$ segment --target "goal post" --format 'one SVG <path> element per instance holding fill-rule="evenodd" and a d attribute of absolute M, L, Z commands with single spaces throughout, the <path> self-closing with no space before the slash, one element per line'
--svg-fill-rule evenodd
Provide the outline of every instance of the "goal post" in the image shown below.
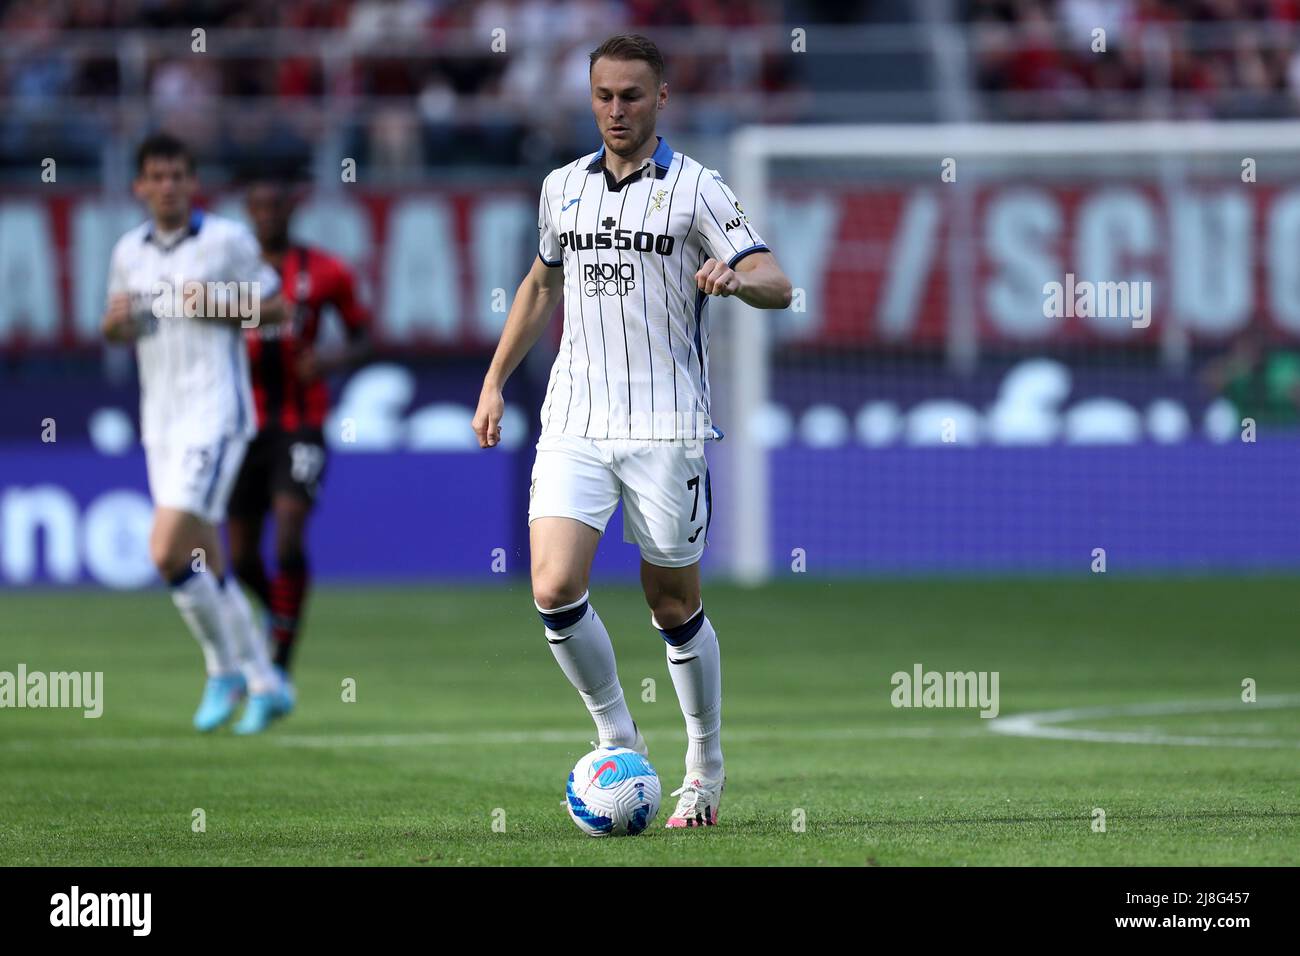
<path fill-rule="evenodd" d="M 804 318 L 755 311 L 726 299 L 714 330 L 726 368 L 725 570 L 738 583 L 760 585 L 773 574 L 791 535 L 774 535 L 780 448 L 815 447 L 849 423 L 848 443 L 866 446 L 876 458 L 825 459 L 826 470 L 881 461 L 892 450 L 930 441 L 917 409 L 943 401 L 948 391 L 971 395 L 954 402 L 974 424 L 965 432 L 986 448 L 1032 444 L 1029 404 L 1001 406 L 982 394 L 999 383 L 1029 389 L 1023 380 L 1041 372 L 1038 388 L 1052 390 L 1051 374 L 1018 363 L 1045 356 L 1061 379 L 1101 391 L 1087 408 L 1067 408 L 1064 395 L 1036 446 L 1172 443 L 1171 435 L 1203 436 L 1214 401 L 1198 402 L 1191 378 L 1197 348 L 1222 347 L 1247 327 L 1265 327 L 1272 335 L 1300 334 L 1300 125 L 1292 122 L 1164 122 L 903 125 L 749 126 L 734 132 L 729 173 L 736 193 L 790 275 Z M 810 542 L 838 536 L 844 547 L 822 549 L 838 556 L 833 570 L 892 570 L 1036 568 L 1030 534 L 1021 553 L 961 541 L 964 559 L 950 562 L 938 541 L 944 529 L 915 528 L 934 546 L 914 562 L 882 563 L 882 555 L 867 548 L 859 567 L 847 531 L 862 537 L 889 515 L 867 516 L 872 503 L 844 499 L 843 528 L 807 528 Z M 1152 328 L 1070 314 L 1044 321 L 1043 282 L 1083 280 L 1138 281 L 1153 286 Z M 1107 417 L 1108 387 L 1130 389 L 1122 398 L 1138 412 L 1138 430 Z M 802 491 L 809 496 L 851 489 L 816 465 Z M 870 385 L 882 362 L 896 362 L 899 396 L 876 395 Z M 783 395 L 773 368 L 787 362 L 797 367 L 797 394 Z M 1160 375 L 1181 375 L 1174 400 L 1161 393 Z M 833 213 L 815 228 L 806 211 L 813 206 Z M 809 248 L 819 243 L 825 254 L 809 261 Z M 826 373 L 818 394 L 818 361 Z"/>

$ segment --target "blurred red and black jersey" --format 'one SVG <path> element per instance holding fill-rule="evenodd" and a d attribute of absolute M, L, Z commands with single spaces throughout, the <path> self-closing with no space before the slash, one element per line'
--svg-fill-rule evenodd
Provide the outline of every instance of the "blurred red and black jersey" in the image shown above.
<path fill-rule="evenodd" d="M 291 319 L 284 324 L 263 326 L 246 332 L 251 376 L 259 430 L 276 427 L 286 432 L 323 427 L 329 400 L 327 383 L 321 377 L 305 384 L 298 375 L 298 360 L 305 348 L 313 347 L 318 336 L 323 308 L 329 305 L 336 310 L 350 339 L 369 322 L 369 314 L 357 301 L 353 276 L 346 264 L 324 252 L 310 247 L 292 246 L 286 251 L 280 270 L 283 294 Z"/>

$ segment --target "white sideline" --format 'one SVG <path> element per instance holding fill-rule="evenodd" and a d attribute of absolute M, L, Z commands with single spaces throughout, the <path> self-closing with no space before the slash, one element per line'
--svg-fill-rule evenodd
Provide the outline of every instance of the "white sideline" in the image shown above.
<path fill-rule="evenodd" d="M 1108 731 L 1055 726 L 1061 723 L 1118 717 L 1201 713 L 1296 707 L 1300 705 L 1300 694 L 1266 696 L 1253 703 L 1245 703 L 1235 700 L 1169 701 L 1156 703 L 1070 708 L 991 718 L 988 729 L 992 732 L 1010 736 L 1092 742 L 1154 745 L 1300 749 L 1300 739 L 1178 735 L 1144 731 Z"/>

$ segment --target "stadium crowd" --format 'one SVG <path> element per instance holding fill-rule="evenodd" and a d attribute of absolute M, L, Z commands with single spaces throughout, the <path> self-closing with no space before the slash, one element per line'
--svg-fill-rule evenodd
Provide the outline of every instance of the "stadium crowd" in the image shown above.
<path fill-rule="evenodd" d="M 1300 2 L 1296 0 L 969 0 L 965 16 L 971 28 L 973 68 L 991 118 L 1026 119 L 1255 118 L 1290 116 L 1300 112 Z M 1105 55 L 1094 50 L 1096 29 L 1105 30 Z"/>
<path fill-rule="evenodd" d="M 671 88 L 678 93 L 778 90 L 790 84 L 778 60 L 746 50 L 727 52 L 728 30 L 780 22 L 781 4 L 776 0 L 295 0 L 276 4 L 211 0 L 15 0 L 0 4 L 0 29 L 8 49 L 0 60 L 0 162 L 26 163 L 32 155 L 57 154 L 74 163 L 96 164 L 105 134 L 146 111 L 195 144 L 205 158 L 236 167 L 243 153 L 302 159 L 330 135 L 339 135 L 338 151 L 400 171 L 425 165 L 504 164 L 585 150 L 591 137 L 586 104 L 588 37 L 617 30 L 694 31 L 706 39 L 674 50 Z M 191 55 L 191 30 L 213 31 L 204 41 L 208 56 Z M 106 98 L 141 107 L 136 113 L 105 111 Z M 70 116 L 67 103 L 81 104 Z"/>
<path fill-rule="evenodd" d="M 744 122 L 869 120 L 869 97 L 829 96 L 830 90 L 873 92 L 873 83 L 917 91 L 921 102 L 941 96 L 922 38 L 910 58 L 820 60 L 813 65 L 783 51 L 789 23 L 837 21 L 843 27 L 893 24 L 898 42 L 908 42 L 897 26 L 935 12 L 898 0 L 491 0 L 308 0 L 0 0 L 0 174 L 13 178 L 45 156 L 60 156 L 62 168 L 91 181 L 105 165 L 108 145 L 126 143 L 155 127 L 169 128 L 194 144 L 204 162 L 235 171 L 254 159 L 305 168 L 311 161 L 349 156 L 395 182 L 423 176 L 427 167 L 551 165 L 590 147 L 587 77 L 588 38 L 617 29 L 652 32 L 670 55 L 674 129 L 717 136 Z M 1295 116 L 1300 110 L 1300 0 L 953 0 L 969 54 L 965 73 L 977 119 L 1045 120 Z M 193 30 L 205 30 L 203 55 L 195 55 Z M 1105 52 L 1095 50 L 1097 29 L 1105 31 Z"/>

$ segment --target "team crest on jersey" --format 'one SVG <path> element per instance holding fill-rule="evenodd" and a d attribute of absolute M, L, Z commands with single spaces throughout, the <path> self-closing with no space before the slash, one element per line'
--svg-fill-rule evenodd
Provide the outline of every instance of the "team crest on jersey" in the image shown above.
<path fill-rule="evenodd" d="M 651 208 L 656 211 L 662 210 L 664 207 L 663 203 L 668 194 L 665 189 L 659 189 L 653 196 L 651 202 Z"/>

